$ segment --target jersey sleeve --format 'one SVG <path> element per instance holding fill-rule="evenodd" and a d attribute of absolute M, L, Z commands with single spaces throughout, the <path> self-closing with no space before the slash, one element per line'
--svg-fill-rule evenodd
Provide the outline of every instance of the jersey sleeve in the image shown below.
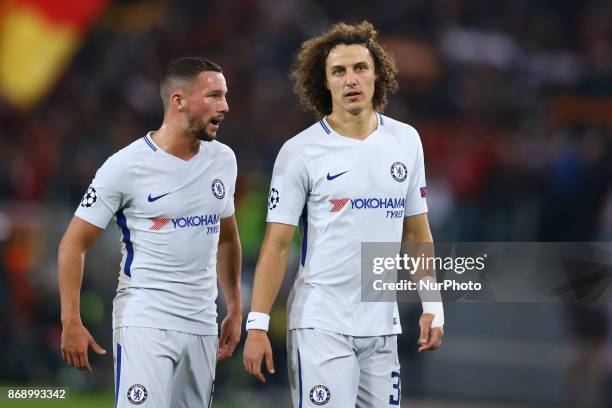
<path fill-rule="evenodd" d="M 234 197 L 237 177 L 237 163 L 236 158 L 234 153 L 232 151 L 231 155 L 230 172 L 230 183 L 228 191 L 228 198 L 224 208 L 221 212 L 221 219 L 227 218 L 233 215 L 235 211 Z"/>
<path fill-rule="evenodd" d="M 76 216 L 104 230 L 117 211 L 121 208 L 124 200 L 123 194 L 124 188 L 122 188 L 129 179 L 116 157 L 112 155 L 98 170 L 91 184 L 82 199 L 75 213 Z"/>
<path fill-rule="evenodd" d="M 428 212 L 426 200 L 427 194 L 427 189 L 425 177 L 425 173 L 423 149 L 419 135 L 415 132 L 416 139 L 415 148 L 411 149 L 416 153 L 411 160 L 413 164 L 412 169 L 409 174 L 409 183 L 405 201 L 404 216 L 412 216 Z"/>
<path fill-rule="evenodd" d="M 268 199 L 268 205 L 267 222 L 273 222 L 297 226 L 305 204 L 307 199 L 309 187 L 308 174 L 303 158 L 296 146 L 286 143 L 281 149 L 277 157 L 274 167 Z"/>

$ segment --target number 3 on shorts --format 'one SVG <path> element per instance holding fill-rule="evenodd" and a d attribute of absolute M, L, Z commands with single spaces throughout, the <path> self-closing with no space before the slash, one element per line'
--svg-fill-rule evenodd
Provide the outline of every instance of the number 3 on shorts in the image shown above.
<path fill-rule="evenodd" d="M 400 382 L 400 373 L 394 370 L 391 374 L 392 379 L 396 379 L 395 383 L 392 385 L 393 389 L 397 390 L 395 397 L 393 394 L 389 395 L 389 405 L 395 405 L 399 406 L 400 404 L 401 387 Z"/>

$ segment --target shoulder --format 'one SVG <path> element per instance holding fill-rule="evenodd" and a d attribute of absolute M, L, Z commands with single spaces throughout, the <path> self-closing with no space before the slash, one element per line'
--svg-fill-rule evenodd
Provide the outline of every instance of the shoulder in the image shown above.
<path fill-rule="evenodd" d="M 147 144 L 143 138 L 141 137 L 108 157 L 104 164 L 100 167 L 99 171 L 118 173 L 124 173 L 146 159 L 149 154 L 154 152 Z"/>
<path fill-rule="evenodd" d="M 210 155 L 212 155 L 214 161 L 218 163 L 228 172 L 235 178 L 237 175 L 238 170 L 237 161 L 234 151 L 228 146 L 220 142 L 214 140 L 210 142 L 206 142 L 202 141 L 204 145 L 204 152 L 208 151 Z"/>
<path fill-rule="evenodd" d="M 210 142 L 206 142 L 202 141 L 201 143 L 204 144 L 204 149 L 208 148 L 215 156 L 221 159 L 229 160 L 235 162 L 236 158 L 234 151 L 227 145 L 216 140 Z"/>
<path fill-rule="evenodd" d="M 116 152 L 107 158 L 101 166 L 96 171 L 93 183 L 98 187 L 111 191 L 126 192 L 131 188 L 133 177 L 137 172 L 136 170 L 142 162 L 149 158 L 155 153 L 146 143 L 142 137 Z M 149 148 L 149 153 L 145 150 Z"/>
<path fill-rule="evenodd" d="M 279 157 L 282 153 L 283 156 L 291 156 L 295 158 L 302 157 L 306 154 L 308 147 L 313 146 L 316 142 L 320 141 L 323 136 L 324 129 L 322 127 L 320 122 L 317 122 L 286 141 L 282 146 L 279 152 Z"/>
<path fill-rule="evenodd" d="M 418 131 L 412 126 L 408 124 L 389 117 L 388 116 L 380 115 L 382 120 L 383 125 L 387 132 L 401 139 L 406 140 L 413 142 L 417 142 L 420 141 L 420 137 Z"/>

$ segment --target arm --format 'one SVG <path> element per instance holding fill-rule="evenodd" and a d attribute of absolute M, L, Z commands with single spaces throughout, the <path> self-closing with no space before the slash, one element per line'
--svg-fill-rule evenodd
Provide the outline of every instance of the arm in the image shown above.
<path fill-rule="evenodd" d="M 417 215 L 404 217 L 402 240 L 402 246 L 404 250 L 409 245 L 413 248 L 420 244 L 424 244 L 426 245 L 421 245 L 425 251 L 430 252 L 433 256 L 433 245 L 427 245 L 434 242 L 428 223 L 427 213 Z M 435 271 L 431 271 L 424 269 L 419 269 L 412 277 L 413 282 L 417 282 L 425 276 L 431 276 L 435 278 Z"/>
<path fill-rule="evenodd" d="M 218 280 L 225 300 L 227 305 L 227 315 L 223 321 L 221 327 L 221 334 L 219 342 L 218 362 L 232 356 L 234 351 L 240 340 L 242 317 L 242 307 L 240 286 L 241 280 L 241 246 L 235 216 L 233 215 L 220 221 L 220 233 L 217 258 L 217 270 Z"/>
<path fill-rule="evenodd" d="M 61 349 L 62 357 L 69 365 L 91 373 L 87 352 L 89 345 L 98 355 L 107 353 L 96 342 L 86 328 L 82 324 L 80 316 L 80 291 L 82 282 L 85 253 L 101 234 L 103 230 L 77 217 L 73 218 L 61 241 L 58 252 L 58 275 L 61 303 L 61 316 L 62 326 Z"/>
<path fill-rule="evenodd" d="M 296 226 L 276 223 L 268 223 L 265 234 L 263 243 L 256 267 L 252 300 L 251 307 L 251 311 L 269 314 L 277 296 L 285 274 L 287 264 L 291 246 Z"/>
<path fill-rule="evenodd" d="M 256 268 L 251 307 L 252 312 L 269 314 L 277 296 L 285 274 L 291 244 L 296 226 L 277 223 L 268 223 Z M 275 374 L 270 343 L 265 330 L 249 330 L 245 345 L 243 362 L 247 371 L 261 381 L 265 383 L 265 378 L 261 370 L 262 359 L 265 357 L 266 366 L 269 373 Z"/>
<path fill-rule="evenodd" d="M 419 348 L 419 352 L 424 351 L 435 350 L 441 346 L 443 334 L 443 315 L 442 302 L 423 302 L 423 313 L 419 321 L 420 329 Z M 410 216 L 404 218 L 402 245 L 404 249 L 410 245 L 427 244 L 425 245 L 419 245 L 428 256 L 433 256 L 433 238 L 430 230 L 426 213 Z M 413 282 L 417 282 L 426 277 L 435 279 L 435 270 L 429 270 L 424 269 L 416 271 L 412 278 Z M 438 318 L 434 325 L 435 314 L 442 314 Z M 437 323 L 441 320 L 441 324 Z"/>

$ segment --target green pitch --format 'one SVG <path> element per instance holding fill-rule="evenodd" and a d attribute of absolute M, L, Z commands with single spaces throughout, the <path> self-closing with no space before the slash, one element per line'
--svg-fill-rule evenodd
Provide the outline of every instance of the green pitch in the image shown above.
<path fill-rule="evenodd" d="M 114 393 L 93 393 L 87 394 L 71 393 L 68 399 L 59 401 L 41 400 L 13 400 L 9 401 L 5 400 L 0 400 L 0 408 L 51 408 L 55 407 L 70 408 L 112 408 L 114 405 Z M 231 405 L 220 403 L 215 403 L 213 400 L 212 408 L 239 408 L 239 405 Z M 272 406 L 261 406 L 260 408 L 277 408 Z"/>
<path fill-rule="evenodd" d="M 114 396 L 112 393 L 94 394 L 79 394 L 73 393 L 65 400 L 22 400 L 14 399 L 9 401 L 5 399 L 0 400 L 0 408 L 13 408 L 11 407 L 27 408 L 64 407 L 68 408 L 85 407 L 97 408 L 102 407 L 106 408 L 113 407 L 114 403 Z"/>

